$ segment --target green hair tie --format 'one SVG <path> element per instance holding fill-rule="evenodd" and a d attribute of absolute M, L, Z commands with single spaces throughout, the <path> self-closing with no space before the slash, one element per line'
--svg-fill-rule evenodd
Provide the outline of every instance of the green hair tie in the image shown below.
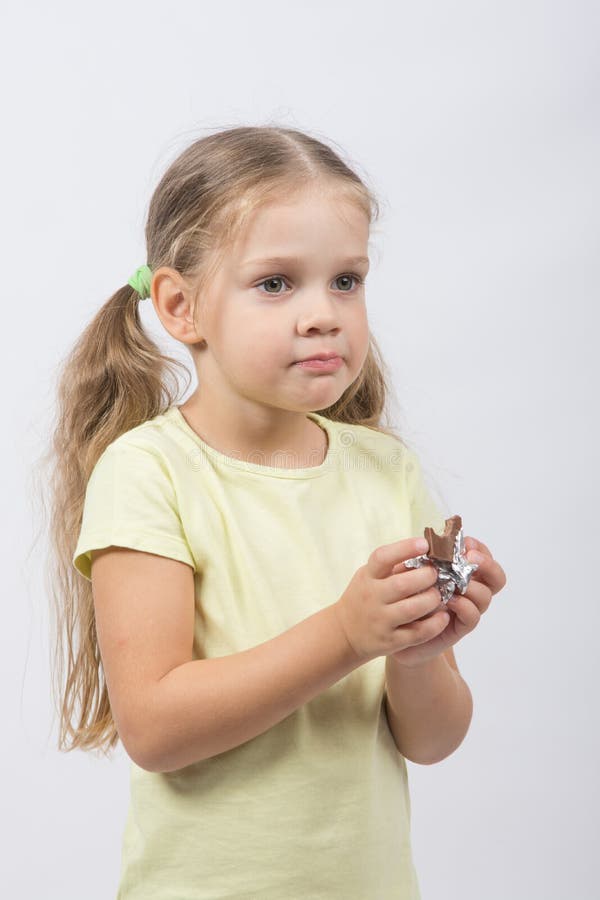
<path fill-rule="evenodd" d="M 151 296 L 151 291 L 152 271 L 148 265 L 143 265 L 138 267 L 127 283 L 136 290 L 140 297 L 141 300 Z"/>

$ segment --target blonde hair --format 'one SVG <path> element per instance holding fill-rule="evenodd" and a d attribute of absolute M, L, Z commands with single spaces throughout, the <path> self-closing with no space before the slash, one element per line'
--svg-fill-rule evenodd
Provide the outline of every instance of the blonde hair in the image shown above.
<path fill-rule="evenodd" d="M 62 363 L 57 380 L 57 407 L 50 449 L 44 458 L 52 470 L 45 482 L 50 508 L 49 535 L 50 550 L 46 572 L 50 593 L 54 603 L 53 692 L 60 722 L 58 748 L 110 751 L 118 742 L 97 640 L 91 584 L 73 568 L 72 558 L 81 526 L 86 485 L 94 465 L 105 448 L 122 433 L 167 410 L 178 398 L 177 369 L 188 371 L 181 361 L 162 354 L 141 326 L 138 307 L 139 294 L 127 284 L 116 291 L 96 313 Z M 151 196 L 146 225 L 147 263 L 153 271 L 162 265 L 174 268 L 193 287 L 195 303 L 222 257 L 243 227 L 248 215 L 269 199 L 317 184 L 332 188 L 341 199 L 357 204 L 371 223 L 379 218 L 380 208 L 371 190 L 331 146 L 301 131 L 273 125 L 225 129 L 194 141 L 170 165 Z M 319 413 L 338 422 L 358 424 L 399 437 L 392 428 L 381 423 L 392 381 L 372 333 L 368 353 L 360 374 L 335 403 Z"/>

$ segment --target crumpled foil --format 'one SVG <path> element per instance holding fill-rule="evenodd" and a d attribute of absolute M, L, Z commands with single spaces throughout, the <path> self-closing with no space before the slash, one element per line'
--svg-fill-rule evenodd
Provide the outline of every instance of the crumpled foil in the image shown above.
<path fill-rule="evenodd" d="M 417 568 L 426 564 L 433 564 L 438 572 L 438 579 L 436 585 L 440 591 L 443 606 L 448 603 L 457 588 L 462 595 L 466 592 L 472 573 L 479 568 L 478 564 L 468 562 L 464 554 L 465 550 L 463 535 L 462 527 L 456 536 L 453 552 L 453 559 L 452 563 L 429 556 L 425 554 L 404 561 L 404 565 L 408 568 Z"/>

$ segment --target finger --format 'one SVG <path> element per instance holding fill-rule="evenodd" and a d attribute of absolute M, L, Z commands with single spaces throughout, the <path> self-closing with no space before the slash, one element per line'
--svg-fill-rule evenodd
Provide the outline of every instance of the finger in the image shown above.
<path fill-rule="evenodd" d="M 489 556 L 480 554 L 479 551 L 469 551 L 467 555 L 467 561 L 477 563 L 478 569 L 472 574 L 472 580 L 482 582 L 486 584 L 494 594 L 501 590 L 505 585 L 507 580 L 506 575 L 499 563 Z"/>
<path fill-rule="evenodd" d="M 481 618 L 482 612 L 478 604 L 469 599 L 464 595 L 456 594 L 447 604 L 448 610 L 452 612 L 463 626 L 471 631 L 479 622 Z"/>
<path fill-rule="evenodd" d="M 445 618 L 443 613 L 448 611 L 444 608 L 439 608 L 439 593 L 432 589 L 411 597 L 400 603 L 392 605 L 385 614 L 388 625 L 395 628 L 405 625 L 414 625 L 434 619 L 438 622 Z"/>
<path fill-rule="evenodd" d="M 464 594 L 455 591 L 448 603 L 449 607 L 454 609 L 454 605 L 463 606 L 467 603 L 472 603 L 478 610 L 480 614 L 486 612 L 492 600 L 492 593 L 489 587 L 482 583 L 471 580 Z"/>
<path fill-rule="evenodd" d="M 428 549 L 428 541 L 423 538 L 411 538 L 381 546 L 372 552 L 367 562 L 368 571 L 374 578 L 385 578 L 390 575 L 395 565 L 408 559 L 427 553 Z"/>
<path fill-rule="evenodd" d="M 467 536 L 464 540 L 465 548 L 467 551 L 471 550 L 478 551 L 489 556 L 492 558 L 494 557 L 488 547 L 481 541 L 471 536 Z"/>
<path fill-rule="evenodd" d="M 438 578 L 438 572 L 432 564 L 427 564 L 421 567 L 390 575 L 384 582 L 382 589 L 383 598 L 385 603 L 394 603 L 424 592 L 435 586 Z M 438 600 L 442 598 L 437 590 Z"/>

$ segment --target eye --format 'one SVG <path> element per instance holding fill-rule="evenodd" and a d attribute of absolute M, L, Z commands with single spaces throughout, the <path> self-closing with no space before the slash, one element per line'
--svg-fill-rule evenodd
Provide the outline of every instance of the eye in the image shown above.
<path fill-rule="evenodd" d="M 364 284 L 364 280 L 358 275 L 354 273 L 347 273 L 337 277 L 335 281 L 345 280 L 354 279 L 357 283 L 357 287 Z M 255 286 L 257 289 L 264 285 L 273 285 L 273 283 L 285 282 L 285 279 L 281 276 L 270 276 L 269 278 L 265 279 Z M 264 293 L 278 295 L 282 293 L 281 291 L 277 291 L 265 290 Z M 350 293 L 351 290 L 342 289 L 342 293 Z"/>
<path fill-rule="evenodd" d="M 348 273 L 340 276 L 334 280 L 338 281 L 341 279 L 354 279 L 359 286 L 365 282 L 359 276 L 353 273 Z M 348 291 L 342 291 L 345 292 L 350 292 Z"/>
<path fill-rule="evenodd" d="M 275 283 L 279 282 L 283 282 L 283 278 L 280 276 L 272 276 L 266 279 L 265 279 L 256 286 L 258 289 L 261 285 L 268 284 L 272 285 L 274 281 Z M 264 293 L 271 293 L 278 294 L 282 292 L 278 291 L 272 291 L 268 290 Z"/>

